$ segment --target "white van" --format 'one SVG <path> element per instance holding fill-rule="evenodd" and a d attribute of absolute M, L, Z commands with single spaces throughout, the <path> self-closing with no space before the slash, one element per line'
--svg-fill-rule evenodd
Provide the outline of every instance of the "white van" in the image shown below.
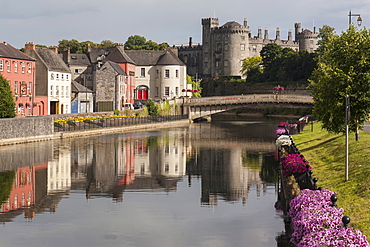
<path fill-rule="evenodd" d="M 134 107 L 132 103 L 125 103 L 124 106 L 124 110 L 134 110 Z"/>

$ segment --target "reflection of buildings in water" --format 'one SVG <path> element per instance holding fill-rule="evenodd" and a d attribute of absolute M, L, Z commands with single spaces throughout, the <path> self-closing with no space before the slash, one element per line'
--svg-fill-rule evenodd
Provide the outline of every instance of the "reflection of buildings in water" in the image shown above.
<path fill-rule="evenodd" d="M 5 203 L 3 203 L 1 208 L 1 212 L 7 212 L 19 209 L 24 207 L 28 207 L 34 204 L 35 200 L 35 193 L 34 189 L 35 181 L 35 169 L 31 166 L 26 166 L 28 167 L 17 168 L 15 174 L 13 185 L 8 199 Z"/>
<path fill-rule="evenodd" d="M 227 201 L 236 201 L 241 199 L 244 205 L 246 203 L 251 186 L 255 186 L 257 195 L 259 198 L 261 191 L 261 186 L 265 192 L 266 184 L 260 179 L 260 169 L 256 169 L 255 166 L 251 168 L 247 164 L 243 164 L 243 155 L 246 155 L 245 151 L 236 147 L 226 147 L 222 150 L 201 148 L 200 153 L 200 157 L 198 162 L 202 168 L 202 195 L 201 200 L 202 204 L 211 205 L 217 205 L 217 196 L 220 195 Z M 257 166 L 262 167 L 261 163 Z M 262 158 L 259 162 L 263 162 Z"/>
<path fill-rule="evenodd" d="M 48 161 L 48 167 L 47 172 L 48 182 L 47 186 L 48 190 L 48 194 L 53 193 L 59 191 L 69 191 L 71 184 L 71 149 L 69 145 L 63 145 L 54 147 L 54 153 L 52 161 Z"/>

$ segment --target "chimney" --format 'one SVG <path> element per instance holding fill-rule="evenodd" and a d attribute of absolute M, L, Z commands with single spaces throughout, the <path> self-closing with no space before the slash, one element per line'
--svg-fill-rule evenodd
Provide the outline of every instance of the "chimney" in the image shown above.
<path fill-rule="evenodd" d="M 193 47 L 192 46 L 192 37 L 189 37 L 189 48 Z"/>
<path fill-rule="evenodd" d="M 53 51 L 57 54 L 58 54 L 58 47 L 57 46 L 53 46 L 48 48 Z"/>
<path fill-rule="evenodd" d="M 260 39 L 262 38 L 262 29 L 260 26 L 258 29 L 258 34 L 257 38 Z"/>
<path fill-rule="evenodd" d="M 35 50 L 36 46 L 35 46 L 34 42 L 26 42 L 25 46 L 25 50 Z"/>
<path fill-rule="evenodd" d="M 247 18 L 244 18 L 244 24 L 243 22 L 244 26 L 248 26 L 248 22 Z"/>
<path fill-rule="evenodd" d="M 69 65 L 71 57 L 70 54 L 70 50 L 69 48 L 67 49 L 63 52 L 63 61 L 68 65 Z"/>

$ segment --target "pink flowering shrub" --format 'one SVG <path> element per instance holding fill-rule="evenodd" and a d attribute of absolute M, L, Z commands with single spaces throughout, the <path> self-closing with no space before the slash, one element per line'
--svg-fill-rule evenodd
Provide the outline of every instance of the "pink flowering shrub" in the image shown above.
<path fill-rule="evenodd" d="M 287 135 L 289 134 L 289 130 L 283 127 L 277 127 L 275 130 L 275 137 L 277 138 L 281 136 L 282 135 Z"/>
<path fill-rule="evenodd" d="M 304 158 L 299 154 L 285 154 L 281 159 L 281 163 L 282 167 L 283 175 L 288 176 L 295 174 L 304 172 L 310 169 L 311 169 L 311 167 L 306 165 L 308 165 L 308 162 L 304 160 Z"/>
<path fill-rule="evenodd" d="M 290 205 L 289 215 L 291 216 L 294 230 L 291 240 L 297 247 L 319 247 L 323 246 L 334 247 L 350 246 L 357 247 L 370 247 L 370 246 L 364 235 L 358 230 L 351 227 L 347 228 L 342 225 L 343 209 L 331 205 L 330 197 L 334 193 L 329 190 L 310 190 L 306 189 L 301 191 L 291 202 Z"/>

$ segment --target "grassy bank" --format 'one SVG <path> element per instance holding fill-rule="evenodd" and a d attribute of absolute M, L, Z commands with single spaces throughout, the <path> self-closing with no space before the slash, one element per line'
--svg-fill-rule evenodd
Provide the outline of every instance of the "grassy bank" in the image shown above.
<path fill-rule="evenodd" d="M 350 133 L 349 138 L 349 181 L 345 181 L 345 135 L 341 134 L 330 134 L 321 128 L 320 123 L 316 123 L 312 126 L 308 125 L 301 134 L 293 136 L 294 141 L 301 152 L 309 162 L 312 167 L 314 177 L 319 178 L 318 186 L 329 189 L 337 193 L 338 197 L 337 205 L 345 210 L 344 214 L 349 216 L 351 220 L 350 226 L 361 230 L 363 234 L 370 238 L 370 134 L 361 132 L 359 141 L 355 141 L 354 133 Z"/>

